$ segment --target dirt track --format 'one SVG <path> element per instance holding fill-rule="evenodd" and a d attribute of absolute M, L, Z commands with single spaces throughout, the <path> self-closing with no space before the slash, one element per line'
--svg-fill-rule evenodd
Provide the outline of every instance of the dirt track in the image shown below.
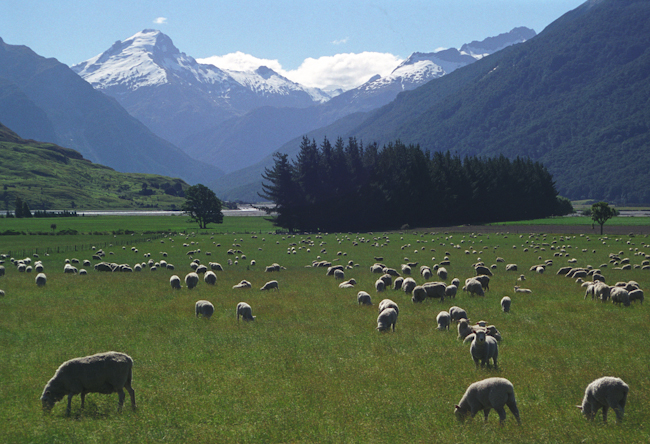
<path fill-rule="evenodd" d="M 441 227 L 428 228 L 427 231 L 443 232 L 482 233 L 503 233 L 507 232 L 520 234 L 531 233 L 583 234 L 587 234 L 595 236 L 600 236 L 600 226 L 595 226 L 593 230 L 590 225 L 487 225 L 461 225 L 463 226 Z M 631 233 L 635 235 L 646 235 L 650 234 L 650 226 L 609 226 L 605 225 L 603 235 L 627 235 Z"/>

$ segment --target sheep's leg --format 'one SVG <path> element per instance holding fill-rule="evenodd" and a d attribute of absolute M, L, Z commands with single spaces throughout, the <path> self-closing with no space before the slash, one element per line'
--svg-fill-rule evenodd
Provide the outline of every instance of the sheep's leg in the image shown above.
<path fill-rule="evenodd" d="M 479 360 L 477 358 L 473 358 L 473 359 L 475 363 L 476 369 L 480 368 L 479 367 Z"/>
<path fill-rule="evenodd" d="M 68 401 L 66 413 L 67 416 L 70 416 L 71 412 L 71 405 L 73 394 L 71 391 L 68 395 Z"/>
<path fill-rule="evenodd" d="M 605 405 L 602 407 L 603 419 L 604 423 L 608 422 L 607 421 L 607 415 L 609 407 L 610 406 Z"/>
<path fill-rule="evenodd" d="M 502 423 L 505 421 L 506 417 L 506 412 L 504 407 L 502 406 L 500 407 L 495 407 L 495 411 L 498 413 L 500 420 L 501 424 Z M 487 415 L 486 416 L 487 418 Z"/>
<path fill-rule="evenodd" d="M 483 409 L 484 415 L 484 421 L 487 422 L 489 413 L 491 409 L 490 407 L 487 407 Z"/>
<path fill-rule="evenodd" d="M 125 398 L 125 394 L 123 389 L 120 389 L 117 391 L 118 395 L 118 411 L 121 413 Z"/>
<path fill-rule="evenodd" d="M 519 425 L 521 423 L 520 418 L 520 416 L 518 408 L 516 404 L 516 402 L 512 401 L 507 404 L 510 410 L 516 419 Z"/>
<path fill-rule="evenodd" d="M 80 395 L 81 399 L 81 408 L 83 409 L 85 405 L 85 396 L 86 394 L 83 390 Z"/>
<path fill-rule="evenodd" d="M 129 383 L 128 385 L 125 386 L 129 394 L 131 400 L 132 408 L 134 411 L 136 408 L 136 404 L 134 388 L 133 390 Z"/>

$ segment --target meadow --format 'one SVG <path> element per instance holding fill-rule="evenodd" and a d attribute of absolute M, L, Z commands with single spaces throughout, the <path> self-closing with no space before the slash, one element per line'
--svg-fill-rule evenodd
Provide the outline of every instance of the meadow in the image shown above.
<path fill-rule="evenodd" d="M 263 218 L 237 218 L 200 232 L 184 219 L 159 221 L 148 218 L 97 220 L 98 229 L 76 230 L 89 234 L 0 236 L 0 252 L 43 249 L 56 242 L 48 255 L 40 254 L 49 280 L 44 288 L 34 285 L 35 273 L 21 273 L 5 258 L 6 275 L 0 278 L 0 346 L 1 354 L 0 441 L 14 443 L 91 442 L 463 442 L 514 443 L 530 442 L 643 443 L 650 441 L 650 377 L 645 333 L 648 323 L 647 306 L 635 303 L 625 308 L 584 299 L 584 289 L 572 279 L 555 274 L 574 257 L 578 266 L 600 267 L 608 282 L 636 280 L 644 290 L 650 288 L 650 270 L 616 270 L 607 255 L 620 252 L 638 266 L 650 252 L 648 237 L 507 233 L 490 234 L 419 231 L 296 235 L 278 234 Z M 133 384 L 139 409 L 132 411 L 127 400 L 123 413 L 117 413 L 117 395 L 88 394 L 84 410 L 75 395 L 70 418 L 65 415 L 65 399 L 44 415 L 39 398 L 44 387 L 62 361 L 107 350 L 123 351 L 135 359 Z M 374 292 L 375 275 L 368 270 L 380 255 L 390 268 L 409 261 L 432 266 L 449 256 L 449 280 L 473 276 L 472 263 L 498 264 L 485 298 L 471 297 L 460 291 L 455 299 L 414 304 L 403 291 Z M 519 427 L 509 411 L 502 427 L 494 410 L 485 424 L 481 415 L 461 425 L 452 412 L 470 383 L 492 376 L 506 377 L 513 383 L 522 420 Z M 497 326 L 504 339 L 499 345 L 499 369 L 476 369 L 465 344 L 458 340 L 456 330 L 437 331 L 435 315 L 453 305 L 466 309 L 472 321 L 485 320 Z M 619 376 L 631 387 L 623 423 L 617 424 L 612 411 L 608 423 L 586 421 L 578 409 L 588 382 L 605 375 Z M 176 269 L 122 273 L 96 272 L 89 266 L 87 276 L 63 274 L 64 259 L 91 259 L 94 250 L 69 247 L 94 244 L 105 250 L 107 261 L 132 264 L 165 257 Z M 169 276 L 189 273 L 191 258 L 222 263 L 215 287 L 201 281 L 195 289 L 171 290 Z M 377 303 L 387 297 L 401 306 L 395 333 L 376 332 Z M 359 283 L 352 289 L 341 289 L 325 269 L 310 267 L 318 258 L 337 264 L 355 264 L 344 272 Z M 239 301 L 248 301 L 257 317 L 253 323 L 237 322 L 234 308 Z M 216 311 L 210 320 L 194 317 L 194 303 L 201 298 L 213 302 Z M 363 289 L 372 295 L 374 306 L 357 306 L 356 293 Z M 512 293 L 518 275 L 524 274 L 530 295 Z M 554 261 L 544 274 L 528 272 L 529 267 L 548 258 Z M 498 302 L 505 294 L 513 298 L 512 313 L 503 313 Z M 279 281 L 280 291 L 263 292 L 258 289 L 271 278 Z M 143 234 L 155 225 L 170 228 L 166 235 Z M 286 268 L 277 273 L 264 273 L 264 267 L 275 262 Z M 231 287 L 245 278 L 254 288 L 238 291 Z M 505 263 L 518 263 L 519 272 L 505 272 Z M 50 223 L 65 224 L 63 219 L 44 221 L 46 232 Z M 420 285 L 424 281 L 415 268 L 413 276 Z M 136 227 L 133 234 L 112 234 Z M 235 255 L 226 253 L 230 249 L 243 251 Z"/>

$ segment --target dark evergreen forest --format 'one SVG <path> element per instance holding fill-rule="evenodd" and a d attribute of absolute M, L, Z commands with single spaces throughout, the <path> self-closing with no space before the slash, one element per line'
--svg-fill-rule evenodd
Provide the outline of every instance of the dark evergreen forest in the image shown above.
<path fill-rule="evenodd" d="M 333 145 L 326 137 L 319 147 L 315 141 L 303 138 L 298 156 L 291 162 L 287 154 L 275 153 L 273 167 L 265 169 L 262 197 L 275 203 L 275 225 L 293 231 L 363 231 L 397 229 L 407 225 L 411 227 L 429 227 L 531 219 L 566 214 L 572 211 L 571 202 L 558 196 L 552 176 L 541 163 L 521 158 L 510 160 L 503 156 L 489 158 L 453 156 L 449 153 L 432 153 L 421 150 L 419 146 L 393 142 L 380 149 L 376 143 L 366 146 L 351 137 L 346 144 L 340 137 Z"/>

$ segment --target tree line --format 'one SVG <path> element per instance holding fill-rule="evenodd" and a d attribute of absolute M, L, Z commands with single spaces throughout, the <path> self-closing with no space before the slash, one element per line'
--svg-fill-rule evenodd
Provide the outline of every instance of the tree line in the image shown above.
<path fill-rule="evenodd" d="M 472 157 L 461 158 L 450 153 L 422 151 L 418 145 L 406 145 L 397 140 L 380 149 L 376 143 L 365 146 L 353 137 L 345 143 L 340 137 L 333 145 L 326 137 L 320 145 L 305 137 L 302 141 L 299 154 L 293 161 L 286 154 L 274 153 L 274 167 L 265 169 L 263 176 L 263 191 L 260 196 L 274 203 L 274 225 L 293 231 L 363 231 L 397 229 L 407 225 L 413 227 L 443 226 L 541 218 L 573 212 L 570 201 L 558 196 L 552 176 L 541 163 L 517 157 L 514 161 L 502 156 L 492 158 Z"/>

